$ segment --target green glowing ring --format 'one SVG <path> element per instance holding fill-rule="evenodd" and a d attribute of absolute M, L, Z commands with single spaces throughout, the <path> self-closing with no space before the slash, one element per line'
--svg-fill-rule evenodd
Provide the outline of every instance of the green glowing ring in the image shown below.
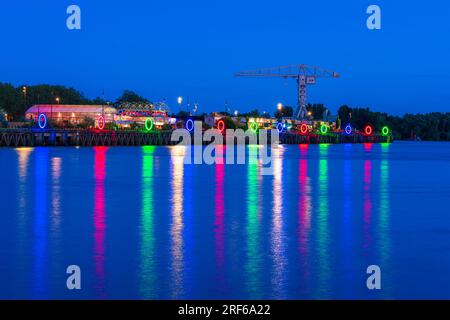
<path fill-rule="evenodd" d="M 327 133 L 328 131 L 328 127 L 326 125 L 322 124 L 320 128 L 321 135 L 322 133 L 323 135 Z"/>
<path fill-rule="evenodd" d="M 382 129 L 382 134 L 385 136 L 389 134 L 389 128 L 386 126 L 385 125 Z"/>
<path fill-rule="evenodd" d="M 250 125 L 250 127 L 253 132 L 256 132 L 258 129 L 258 124 L 256 122 L 252 122 Z"/>
<path fill-rule="evenodd" d="M 152 118 L 147 118 L 145 122 L 145 128 L 148 132 L 149 131 L 153 129 L 153 124 L 154 126 Z"/>

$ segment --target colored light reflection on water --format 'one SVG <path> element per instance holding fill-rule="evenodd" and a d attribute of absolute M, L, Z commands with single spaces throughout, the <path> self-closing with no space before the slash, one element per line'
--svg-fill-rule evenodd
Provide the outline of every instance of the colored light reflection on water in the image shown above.
<path fill-rule="evenodd" d="M 311 265 L 309 260 L 310 252 L 309 245 L 310 247 L 312 209 L 312 197 L 311 182 L 308 173 L 308 158 L 307 160 L 309 145 L 300 145 L 299 173 L 298 176 L 298 188 L 299 192 L 298 199 L 298 218 L 299 222 L 298 227 L 299 258 L 299 262 L 301 265 L 303 270 L 301 278 L 304 287 L 308 288 L 310 284 L 311 270 Z"/>
<path fill-rule="evenodd" d="M 328 158 L 329 145 L 323 144 L 319 146 L 319 162 L 318 185 L 318 199 L 317 197 L 318 205 L 316 222 L 317 234 L 317 243 L 318 259 L 319 263 L 317 272 L 318 276 L 317 298 L 327 298 L 329 293 L 328 289 L 330 281 L 330 274 L 329 247 L 330 243 L 329 228 L 329 205 Z"/>
<path fill-rule="evenodd" d="M 106 279 L 105 270 L 105 239 L 107 226 L 106 221 L 106 195 L 105 191 L 106 169 L 106 154 L 109 148 L 105 147 L 95 147 L 94 150 L 94 209 L 93 217 L 94 221 L 94 254 L 93 258 L 94 262 L 96 278 L 95 287 L 97 298 L 106 298 L 107 294 L 105 290 L 105 283 Z"/>
<path fill-rule="evenodd" d="M 215 253 L 217 272 L 219 276 L 218 282 L 224 285 L 224 278 L 223 271 L 224 273 L 225 254 L 224 231 L 225 203 L 224 192 L 225 166 L 223 156 L 223 146 L 216 146 L 216 152 L 217 160 L 215 167 L 215 184 L 214 207 L 214 226 L 215 248 Z"/>
<path fill-rule="evenodd" d="M 283 161 L 284 147 L 281 146 L 273 150 L 272 156 L 273 166 L 273 205 L 272 210 L 271 243 L 271 252 L 273 261 L 272 282 L 273 295 L 281 298 L 285 298 L 285 270 L 287 261 L 285 254 L 285 247 L 283 231 L 283 170 Z"/>
<path fill-rule="evenodd" d="M 183 236 L 184 223 L 183 225 L 184 201 L 183 193 L 184 179 L 184 157 L 186 153 L 185 147 L 177 146 L 170 149 L 171 159 L 171 215 L 172 219 L 170 228 L 171 244 L 171 297 L 178 298 L 183 295 L 184 287 L 184 280 L 183 269 L 184 257 L 183 249 L 184 245 Z"/>
<path fill-rule="evenodd" d="M 258 195 L 259 191 L 258 170 L 258 163 L 252 163 L 247 166 L 247 193 L 246 206 L 247 212 L 246 231 L 247 235 L 246 264 L 246 284 L 248 293 L 251 299 L 255 299 L 260 298 L 261 293 L 260 290 L 260 283 L 262 275 L 258 273 L 259 266 L 261 262 L 261 252 L 259 246 L 260 231 L 259 226 L 260 222 L 258 217 L 259 213 L 259 202 Z"/>
<path fill-rule="evenodd" d="M 391 247 L 390 238 L 391 238 L 390 231 L 390 192 L 389 187 L 390 183 L 389 162 L 389 154 L 390 144 L 382 144 L 381 147 L 380 176 L 379 197 L 380 197 L 379 214 L 378 222 L 379 226 L 377 234 L 379 235 L 379 241 L 378 248 L 380 253 L 379 258 L 382 266 L 390 266 Z M 392 280 L 391 275 L 390 277 L 391 272 L 386 272 L 384 275 L 385 282 L 389 284 Z M 386 293 L 385 298 L 391 298 L 391 285 L 387 285 L 385 288 Z"/>
<path fill-rule="evenodd" d="M 140 259 L 141 263 L 140 268 L 140 293 L 145 299 L 149 299 L 157 297 L 156 286 L 156 279 L 157 281 L 155 260 L 157 260 L 155 246 L 155 229 L 154 216 L 155 212 L 153 195 L 154 181 L 154 159 L 153 155 L 155 148 L 154 146 L 146 146 L 142 148 L 142 202 L 141 225 L 141 239 Z"/>
<path fill-rule="evenodd" d="M 72 299 L 129 298 L 153 299 L 158 298 L 288 299 L 359 298 L 450 298 L 450 259 L 447 254 L 450 237 L 450 221 L 446 213 L 450 211 L 450 148 L 440 143 L 396 143 L 390 144 L 319 145 L 283 146 L 272 151 L 273 175 L 264 175 L 262 161 L 230 166 L 223 161 L 228 149 L 215 150 L 222 160 L 210 165 L 183 163 L 191 151 L 188 147 L 58 148 L 0 149 L 0 157 L 5 183 L 1 184 L 2 220 L 0 227 L 0 298 Z M 76 292 L 65 289 L 66 267 L 72 263 L 82 268 L 82 291 Z M 366 290 L 366 268 L 372 264 L 380 265 L 383 291 L 373 292 Z"/>
<path fill-rule="evenodd" d="M 48 175 L 48 150 L 45 148 L 37 148 L 35 151 L 35 198 L 34 221 L 34 226 L 33 230 L 34 236 L 34 268 L 33 273 L 36 275 L 34 281 L 34 297 L 46 297 L 46 289 L 48 269 L 48 262 L 49 258 L 47 254 L 48 246 L 48 240 L 47 236 L 48 228 L 48 187 L 47 183 Z"/>

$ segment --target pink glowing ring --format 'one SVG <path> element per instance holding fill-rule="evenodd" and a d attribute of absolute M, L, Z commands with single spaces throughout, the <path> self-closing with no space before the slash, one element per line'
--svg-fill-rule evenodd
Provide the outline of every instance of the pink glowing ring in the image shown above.
<path fill-rule="evenodd" d="M 217 124 L 217 128 L 222 134 L 225 130 L 226 126 L 225 127 L 225 123 L 222 119 L 218 121 Z"/>
<path fill-rule="evenodd" d="M 308 127 L 307 125 L 303 123 L 300 128 L 301 135 L 302 134 L 306 134 L 308 131 Z"/>
<path fill-rule="evenodd" d="M 372 135 L 373 131 L 373 130 L 372 126 L 368 125 L 367 125 L 364 130 L 365 134 L 369 136 Z"/>
<path fill-rule="evenodd" d="M 103 116 L 99 116 L 98 120 L 97 121 L 98 128 L 99 130 L 103 130 L 105 127 L 105 118 Z"/>

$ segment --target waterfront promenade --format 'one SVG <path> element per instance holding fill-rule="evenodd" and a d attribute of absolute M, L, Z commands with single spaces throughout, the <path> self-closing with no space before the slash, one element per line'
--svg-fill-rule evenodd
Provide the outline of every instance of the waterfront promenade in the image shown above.
<path fill-rule="evenodd" d="M 46 146 L 134 146 L 157 145 L 173 145 L 178 143 L 171 141 L 172 130 L 144 132 L 142 131 L 124 131 L 120 130 L 116 131 L 96 130 L 59 130 L 45 129 L 41 130 L 33 129 L 5 129 L 0 131 L 0 147 L 23 147 Z M 305 135 L 294 133 L 280 133 L 280 144 L 313 144 L 328 143 L 332 144 L 349 143 L 379 143 L 392 142 L 392 136 L 374 135 L 331 133 L 325 135 L 317 134 L 309 134 Z M 270 144 L 270 133 L 268 139 Z"/>

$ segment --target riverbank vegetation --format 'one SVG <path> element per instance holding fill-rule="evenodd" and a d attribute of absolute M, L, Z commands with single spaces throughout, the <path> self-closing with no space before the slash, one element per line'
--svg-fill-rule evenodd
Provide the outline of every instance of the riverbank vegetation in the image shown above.
<path fill-rule="evenodd" d="M 384 113 L 372 111 L 368 108 L 352 107 L 345 105 L 339 108 L 337 114 L 339 123 L 343 126 L 350 123 L 353 127 L 362 128 L 367 124 L 371 123 L 376 130 L 380 130 L 382 126 L 387 125 L 392 131 L 396 139 L 431 140 L 437 140 L 450 141 L 450 112 L 445 113 L 435 112 L 424 114 L 406 114 L 402 116 L 395 116 Z M 21 121 L 27 109 L 31 106 L 37 104 L 80 104 L 103 105 L 110 104 L 119 105 L 126 102 L 138 102 L 149 103 L 150 101 L 132 91 L 126 90 L 114 102 L 109 102 L 99 97 L 92 99 L 87 98 L 79 90 L 62 86 L 48 85 L 20 86 L 16 87 L 7 83 L 0 83 L 0 121 L 6 120 Z M 309 117 L 315 120 L 327 120 L 329 116 L 328 109 L 322 104 L 308 104 L 307 108 Z M 281 109 L 277 108 L 273 112 L 274 117 L 292 117 L 295 108 L 284 105 Z M 271 112 L 263 112 L 256 109 L 249 112 L 238 114 L 244 117 L 271 117 Z M 221 113 L 231 116 L 227 111 Z"/>

